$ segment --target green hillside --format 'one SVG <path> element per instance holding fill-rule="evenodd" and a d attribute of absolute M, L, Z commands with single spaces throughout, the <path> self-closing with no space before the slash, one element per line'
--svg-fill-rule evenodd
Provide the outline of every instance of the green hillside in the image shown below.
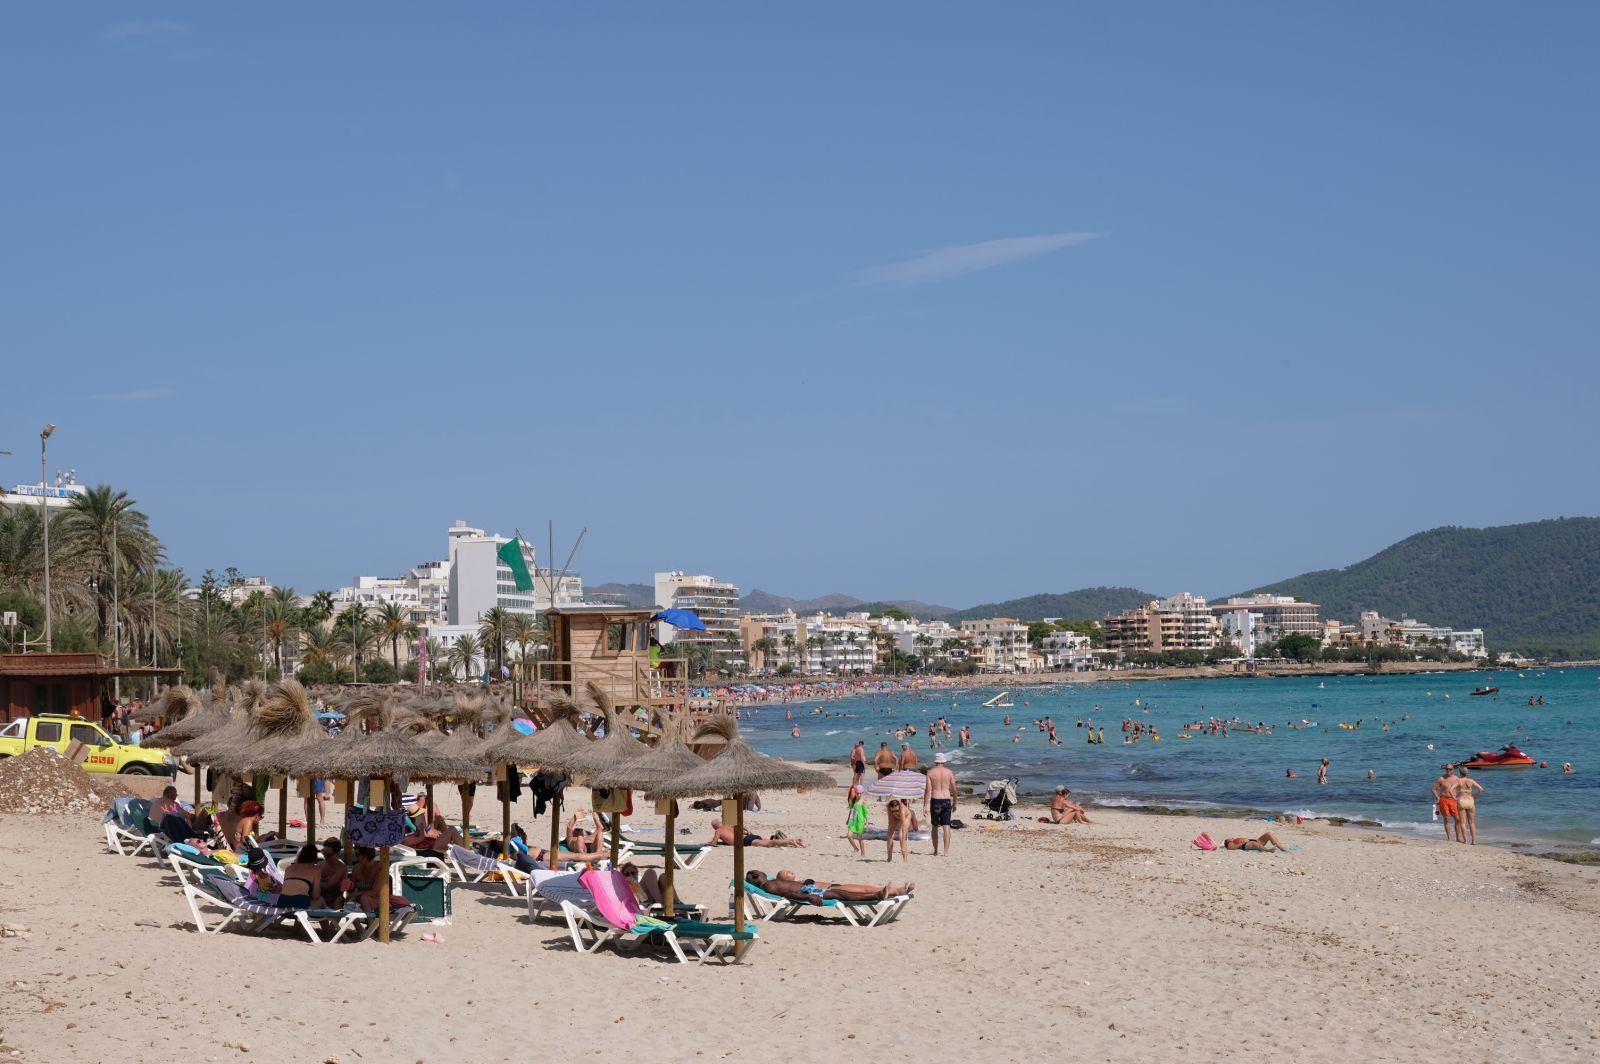
<path fill-rule="evenodd" d="M 997 617 L 1012 617 L 1024 620 L 1037 620 L 1046 617 L 1057 617 L 1074 620 L 1100 620 L 1107 613 L 1138 607 L 1160 596 L 1127 587 L 1097 587 L 1056 594 L 1039 594 L 1001 602 L 981 604 L 943 617 L 953 624 L 961 620 Z"/>
<path fill-rule="evenodd" d="M 1363 561 L 1343 569 L 1311 572 L 1250 591 L 1284 594 L 1320 604 L 1322 616 L 1353 622 L 1362 610 L 1375 610 L 1393 619 L 1406 615 L 1434 625 L 1483 628 L 1491 649 L 1562 658 L 1600 657 L 1600 518 L 1565 518 L 1483 529 L 1444 527 L 1416 534 Z"/>

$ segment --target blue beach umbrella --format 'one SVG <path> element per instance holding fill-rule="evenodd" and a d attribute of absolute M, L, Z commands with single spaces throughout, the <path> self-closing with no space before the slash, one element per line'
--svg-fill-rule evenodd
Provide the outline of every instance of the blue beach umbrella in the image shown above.
<path fill-rule="evenodd" d="M 690 610 L 678 608 L 664 610 L 653 615 L 652 620 L 661 621 L 680 629 L 689 630 L 705 631 L 706 627 L 702 620 Z"/>

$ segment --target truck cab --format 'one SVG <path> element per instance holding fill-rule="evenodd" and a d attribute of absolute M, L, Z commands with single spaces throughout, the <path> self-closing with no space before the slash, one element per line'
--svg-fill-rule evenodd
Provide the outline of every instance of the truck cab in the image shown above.
<path fill-rule="evenodd" d="M 177 769 L 175 760 L 163 751 L 120 743 L 96 723 L 74 715 L 44 713 L 15 720 L 0 730 L 0 758 L 19 755 L 36 747 L 48 747 L 64 755 L 73 742 L 82 742 L 90 751 L 82 766 L 85 771 L 114 774 L 175 776 Z"/>

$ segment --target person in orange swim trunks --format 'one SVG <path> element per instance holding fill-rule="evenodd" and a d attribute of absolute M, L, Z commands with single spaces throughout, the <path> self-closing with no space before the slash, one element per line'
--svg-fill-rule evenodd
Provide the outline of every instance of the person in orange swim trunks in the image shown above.
<path fill-rule="evenodd" d="M 1453 773 L 1454 765 L 1446 764 L 1441 776 L 1435 780 L 1431 792 L 1437 803 L 1438 812 L 1444 823 L 1444 828 L 1447 841 L 1463 841 L 1460 819 L 1460 810 L 1457 797 L 1458 783 Z"/>

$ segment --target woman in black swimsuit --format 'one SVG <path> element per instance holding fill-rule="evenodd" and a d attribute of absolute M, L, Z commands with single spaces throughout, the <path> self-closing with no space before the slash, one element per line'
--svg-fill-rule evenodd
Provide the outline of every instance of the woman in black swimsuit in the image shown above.
<path fill-rule="evenodd" d="M 321 891 L 322 868 L 320 852 L 315 844 L 308 843 L 299 850 L 294 861 L 283 868 L 283 876 L 281 888 L 276 900 L 278 905 L 285 908 L 309 908 Z"/>

